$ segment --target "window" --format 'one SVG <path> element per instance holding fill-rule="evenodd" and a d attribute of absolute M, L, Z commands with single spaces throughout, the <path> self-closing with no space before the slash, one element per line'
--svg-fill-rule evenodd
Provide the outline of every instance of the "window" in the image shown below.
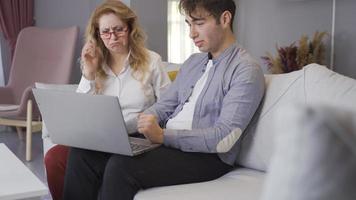
<path fill-rule="evenodd" d="M 177 63 L 182 63 L 193 53 L 199 52 L 198 48 L 197 48 L 189 37 L 189 28 L 185 21 L 185 16 L 181 15 L 178 9 L 179 0 L 168 0 L 168 62 Z"/>

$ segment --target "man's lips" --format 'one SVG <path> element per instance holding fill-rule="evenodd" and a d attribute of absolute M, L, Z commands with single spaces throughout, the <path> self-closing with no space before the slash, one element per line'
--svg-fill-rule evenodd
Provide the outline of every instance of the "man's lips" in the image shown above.
<path fill-rule="evenodd" d="M 197 47 L 201 47 L 203 44 L 203 40 L 199 40 L 201 41 L 196 41 L 194 42 Z"/>

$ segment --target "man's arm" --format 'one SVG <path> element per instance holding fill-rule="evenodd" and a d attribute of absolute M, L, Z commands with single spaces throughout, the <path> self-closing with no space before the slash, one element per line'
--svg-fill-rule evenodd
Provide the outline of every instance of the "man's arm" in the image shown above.
<path fill-rule="evenodd" d="M 178 130 L 164 129 L 163 132 L 158 131 L 154 132 L 149 130 L 157 130 L 149 127 L 144 134 L 150 139 L 150 135 L 163 133 L 163 143 L 167 146 L 190 152 L 222 153 L 227 152 L 231 149 L 247 126 L 258 107 L 264 93 L 264 79 L 262 71 L 259 67 L 247 67 L 233 78 L 230 84 L 230 88 L 224 98 L 219 119 L 210 127 L 201 129 L 185 130 Z M 160 138 L 162 137 L 156 136 L 154 138 Z"/>
<path fill-rule="evenodd" d="M 144 114 L 153 115 L 155 116 L 159 124 L 163 124 L 166 119 L 174 112 L 176 108 L 179 103 L 178 93 L 179 89 L 179 83 L 180 79 L 179 74 L 176 79 L 164 90 L 160 96 L 159 100 L 149 108 L 144 111 Z"/>

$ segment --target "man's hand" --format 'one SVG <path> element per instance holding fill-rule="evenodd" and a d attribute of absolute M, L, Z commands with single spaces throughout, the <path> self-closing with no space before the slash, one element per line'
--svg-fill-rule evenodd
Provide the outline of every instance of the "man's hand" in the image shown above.
<path fill-rule="evenodd" d="M 138 132 L 145 135 L 145 137 L 151 141 L 153 143 L 163 144 L 163 130 L 159 125 L 155 116 L 141 113 L 138 117 L 138 122 L 137 124 L 138 128 Z"/>

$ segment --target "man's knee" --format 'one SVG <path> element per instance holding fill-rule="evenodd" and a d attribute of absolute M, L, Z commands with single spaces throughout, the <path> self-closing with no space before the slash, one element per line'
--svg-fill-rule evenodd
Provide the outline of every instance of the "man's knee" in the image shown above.
<path fill-rule="evenodd" d="M 130 166 L 134 165 L 133 162 L 133 157 L 130 157 L 122 155 L 113 155 L 108 161 L 107 165 L 105 170 L 108 171 L 114 171 L 118 170 L 123 171 L 128 171 L 128 169 L 132 169 L 132 167 Z"/>
<path fill-rule="evenodd" d="M 107 189 L 110 188 L 115 185 L 121 185 L 122 188 L 124 184 L 125 186 L 126 187 L 132 187 L 137 189 L 141 187 L 140 186 L 135 177 L 139 172 L 138 170 L 144 166 L 139 167 L 141 166 L 140 165 L 135 158 L 136 157 L 131 157 L 120 155 L 113 155 L 108 161 L 105 170 L 104 178 L 104 182 L 103 186 Z"/>

